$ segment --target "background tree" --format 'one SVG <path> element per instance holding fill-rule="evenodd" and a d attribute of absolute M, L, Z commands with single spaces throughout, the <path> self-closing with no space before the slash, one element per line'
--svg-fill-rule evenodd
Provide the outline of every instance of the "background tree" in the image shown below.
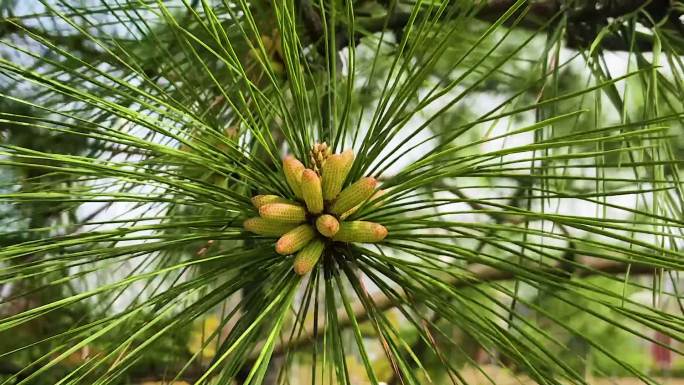
<path fill-rule="evenodd" d="M 502 382 L 494 368 L 506 368 L 508 377 L 548 384 L 585 383 L 592 377 L 620 375 L 655 384 L 662 368 L 649 361 L 650 344 L 677 357 L 684 337 L 679 274 L 682 267 L 682 191 L 678 173 L 682 157 L 682 3 L 678 1 L 335 1 L 296 0 L 274 1 L 54 1 L 0 2 L 0 91 L 2 248 L 0 252 L 0 379 L 1 383 L 120 384 L 150 381 L 220 384 L 379 383 L 397 384 Z M 242 221 L 260 214 L 249 199 L 259 193 L 297 199 L 283 172 L 282 158 L 290 154 L 312 169 L 319 166 L 310 151 L 324 141 L 335 154 L 351 148 L 355 154 L 346 185 L 368 176 L 378 180 L 384 196 L 366 200 L 348 219 L 381 223 L 389 233 L 380 243 L 328 242 L 320 261 L 303 277 L 292 270 L 294 256 L 278 255 L 274 238 L 244 230 Z"/>

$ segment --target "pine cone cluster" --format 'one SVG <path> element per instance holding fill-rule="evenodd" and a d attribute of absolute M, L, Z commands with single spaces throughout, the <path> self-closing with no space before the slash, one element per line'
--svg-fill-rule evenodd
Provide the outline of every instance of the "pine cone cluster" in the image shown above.
<path fill-rule="evenodd" d="M 377 181 L 371 177 L 361 178 L 343 189 L 346 180 L 353 163 L 354 155 L 350 149 L 338 154 L 332 154 L 327 144 L 315 144 L 310 153 L 311 168 L 307 168 L 298 160 L 292 156 L 287 156 L 283 161 L 284 176 L 296 199 L 293 201 L 277 195 L 259 195 L 252 197 L 252 203 L 259 213 L 259 217 L 247 219 L 243 225 L 246 230 L 263 236 L 278 237 L 275 248 L 276 252 L 282 255 L 296 254 L 294 261 L 294 270 L 297 274 L 304 275 L 312 270 L 328 245 L 334 242 L 355 242 L 372 243 L 382 241 L 388 234 L 387 229 L 380 224 L 366 221 L 345 221 L 348 217 L 361 207 L 364 202 L 370 199 L 377 205 L 383 190 L 376 191 Z"/>

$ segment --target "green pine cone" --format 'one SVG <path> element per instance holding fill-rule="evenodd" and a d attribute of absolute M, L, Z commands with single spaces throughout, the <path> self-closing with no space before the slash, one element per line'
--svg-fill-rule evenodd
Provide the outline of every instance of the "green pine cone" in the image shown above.
<path fill-rule="evenodd" d="M 325 214 L 318 217 L 316 221 L 316 227 L 319 233 L 326 237 L 331 238 L 338 232 L 340 224 L 338 220 L 334 216 L 327 214 Z"/>
<path fill-rule="evenodd" d="M 252 196 L 251 201 L 255 208 L 259 209 L 262 206 L 273 203 L 282 203 L 295 204 L 295 202 L 289 200 L 276 195 L 257 195 L 253 197 Z"/>
<path fill-rule="evenodd" d="M 373 243 L 382 241 L 388 234 L 387 228 L 377 223 L 365 221 L 352 221 L 348 222 L 341 222 L 339 230 L 333 238 L 334 241 L 346 242 L 350 242 Z"/>
<path fill-rule="evenodd" d="M 335 154 L 328 157 L 322 167 L 322 188 L 324 200 L 329 201 L 335 199 L 340 192 L 348 174 L 353 164 L 354 155 L 352 150 L 347 150 L 340 154 Z"/>
<path fill-rule="evenodd" d="M 351 209 L 347 211 L 340 215 L 340 220 L 344 220 L 353 214 L 360 208 L 362 204 L 360 204 L 355 206 Z M 386 192 L 386 190 L 379 190 L 373 194 L 369 200 L 374 200 L 383 196 Z M 374 207 L 380 207 L 382 204 L 382 199 L 375 201 L 375 203 L 371 206 Z"/>
<path fill-rule="evenodd" d="M 300 223 L 306 221 L 306 209 L 298 205 L 283 203 L 272 203 L 261 206 L 259 209 L 259 213 L 262 218 L 269 219 L 276 221 L 291 223 Z"/>
<path fill-rule="evenodd" d="M 266 236 L 280 236 L 286 233 L 296 227 L 296 224 L 275 221 L 258 217 L 246 219 L 243 223 L 244 229 L 253 233 Z"/>
<path fill-rule="evenodd" d="M 371 177 L 367 177 L 359 180 L 342 191 L 338 196 L 329 209 L 330 212 L 336 215 L 341 215 L 358 205 L 370 197 L 373 193 L 377 185 L 377 181 Z"/>
<path fill-rule="evenodd" d="M 276 252 L 282 255 L 287 255 L 292 254 L 306 246 L 315 236 L 315 230 L 309 224 L 303 224 L 282 235 L 278 240 L 275 248 Z"/>
<path fill-rule="evenodd" d="M 325 248 L 325 242 L 319 239 L 314 239 L 296 255 L 293 265 L 293 269 L 297 274 L 302 275 L 306 274 L 312 270 L 320 258 Z"/>
<path fill-rule="evenodd" d="M 305 169 L 302 175 L 302 195 L 310 214 L 318 214 L 322 212 L 324 208 L 320 179 L 314 170 Z"/>
<path fill-rule="evenodd" d="M 302 199 L 301 180 L 302 174 L 305 168 L 303 164 L 298 160 L 292 156 L 287 156 L 283 162 L 283 168 L 286 180 L 288 184 L 291 188 L 294 194 L 298 198 Z"/>

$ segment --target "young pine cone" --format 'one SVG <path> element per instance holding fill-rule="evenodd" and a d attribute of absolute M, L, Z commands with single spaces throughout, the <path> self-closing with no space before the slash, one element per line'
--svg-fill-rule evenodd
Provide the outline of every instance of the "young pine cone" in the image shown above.
<path fill-rule="evenodd" d="M 388 229 L 378 223 L 356 220 L 347 222 L 346 218 L 355 213 L 368 202 L 372 201 L 372 207 L 377 208 L 382 205 L 382 190 L 376 190 L 378 181 L 371 177 L 362 178 L 344 187 L 354 160 L 354 153 L 350 149 L 340 154 L 330 154 L 330 148 L 324 143 L 314 146 L 310 153 L 312 169 L 307 169 L 304 164 L 292 156 L 287 156 L 283 162 L 283 170 L 286 181 L 296 199 L 292 200 L 274 194 L 258 195 L 251 198 L 252 204 L 259 213 L 259 217 L 247 219 L 244 223 L 244 229 L 253 233 L 268 237 L 280 237 L 275 244 L 275 251 L 282 255 L 296 255 L 293 261 L 293 269 L 296 274 L 303 275 L 311 271 L 323 255 L 334 257 L 334 253 L 324 253 L 325 249 L 337 242 L 342 243 L 356 242 L 365 243 L 381 242 L 388 234 Z"/>

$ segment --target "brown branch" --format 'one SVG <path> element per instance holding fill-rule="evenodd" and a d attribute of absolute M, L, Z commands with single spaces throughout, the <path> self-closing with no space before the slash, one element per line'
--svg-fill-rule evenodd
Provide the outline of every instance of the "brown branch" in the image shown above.
<path fill-rule="evenodd" d="M 564 12 L 568 23 L 568 46 L 572 48 L 587 48 L 596 37 L 600 29 L 605 26 L 610 18 L 617 18 L 629 15 L 642 9 L 654 20 L 659 20 L 668 16 L 675 26 L 681 27 L 678 17 L 682 14 L 671 5 L 669 0 L 613 0 L 600 3 L 592 1 L 574 1 L 577 6 L 563 9 L 564 0 L 540 0 L 529 2 L 528 6 L 519 12 L 527 12 L 517 26 L 527 28 L 536 29 L 541 27 L 550 19 Z M 364 32 L 358 32 L 354 37 L 354 44 L 358 43 L 365 33 L 375 33 L 387 30 L 398 30 L 404 28 L 410 20 L 411 12 L 399 11 L 382 18 L 358 18 L 358 24 L 363 27 Z M 516 0 L 489 0 L 483 2 L 474 15 L 477 19 L 489 22 L 496 21 L 515 4 Z M 617 51 L 625 51 L 630 49 L 630 44 L 622 38 L 610 33 L 601 40 L 602 47 L 608 50 Z M 644 51 L 651 51 L 653 47 L 653 40 L 648 36 L 638 33 L 635 40 L 635 48 Z M 339 48 L 343 48 L 352 42 L 348 37 Z M 451 14 L 445 11 L 439 18 L 445 20 Z M 510 20 L 516 19 L 514 15 Z"/>
<path fill-rule="evenodd" d="M 561 0 L 530 1 L 528 16 L 542 20 L 547 20 L 563 10 L 564 3 L 570 3 L 567 13 L 568 20 L 572 22 L 594 22 L 624 16 L 637 11 L 641 8 L 659 19 L 665 15 L 671 6 L 669 0 L 649 0 L 651 1 L 637 0 L 583 1 L 575 0 L 573 3 Z M 478 18 L 494 21 L 515 4 L 517 0 L 488 0 L 477 14 Z"/>

